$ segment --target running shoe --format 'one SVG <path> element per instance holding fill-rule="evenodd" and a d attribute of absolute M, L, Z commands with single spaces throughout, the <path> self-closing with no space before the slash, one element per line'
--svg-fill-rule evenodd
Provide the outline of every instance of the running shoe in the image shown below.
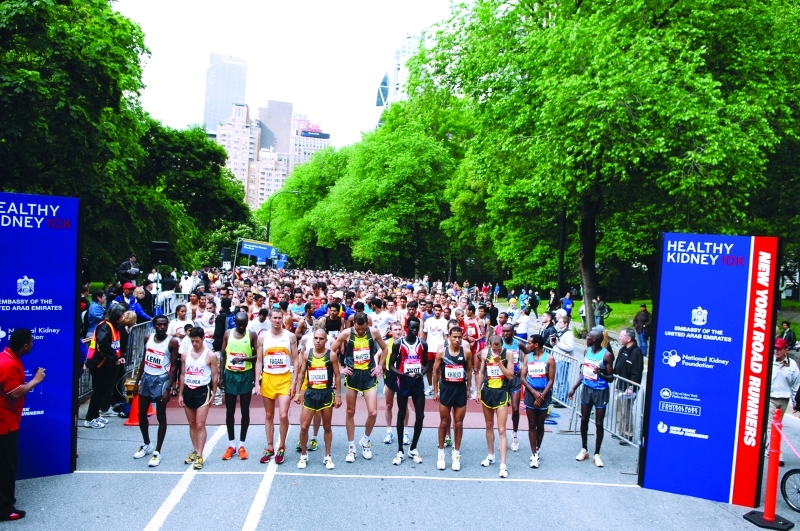
<path fill-rule="evenodd" d="M 356 455 L 355 447 L 350 447 L 347 455 L 345 459 L 345 461 L 349 463 L 353 463 L 355 461 Z"/>
<path fill-rule="evenodd" d="M 371 446 L 370 442 L 363 436 L 359 443 L 361 447 L 363 457 L 368 460 L 372 459 L 372 455 Z"/>
<path fill-rule="evenodd" d="M 451 467 L 453 471 L 459 471 L 460 469 L 460 455 L 453 455 L 452 458 L 452 463 Z"/>
<path fill-rule="evenodd" d="M 422 459 L 417 449 L 413 449 L 415 450 L 409 450 L 408 454 L 413 460 L 416 464 L 420 464 L 422 463 Z"/>
<path fill-rule="evenodd" d="M 222 456 L 222 460 L 229 460 L 233 457 L 236 452 L 235 448 L 231 446 L 229 446 L 226 450 Z"/>
<path fill-rule="evenodd" d="M 195 470 L 199 470 L 203 468 L 204 459 L 200 456 L 199 455 L 194 462 L 193 467 Z"/>
<path fill-rule="evenodd" d="M 480 463 L 482 467 L 487 467 L 495 463 L 496 458 L 492 455 L 487 455 L 487 457 Z"/>
<path fill-rule="evenodd" d="M 185 464 L 191 464 L 195 462 L 199 457 L 196 451 L 192 451 L 187 457 L 185 460 Z"/>
<path fill-rule="evenodd" d="M 213 405 L 216 406 L 222 406 L 223 404 L 223 400 L 221 396 L 216 396 L 213 401 Z"/>
<path fill-rule="evenodd" d="M 424 393 L 426 397 L 427 396 L 433 396 L 433 389 L 434 388 L 430 387 L 426 389 Z"/>
<path fill-rule="evenodd" d="M 594 463 L 597 467 L 602 467 L 605 465 L 604 464 L 601 458 L 600 454 L 595 454 L 593 459 Z"/>
<path fill-rule="evenodd" d="M 519 448 L 519 441 L 518 439 L 515 435 L 512 439 L 511 450 L 514 452 L 518 452 Z"/>
<path fill-rule="evenodd" d="M 499 476 L 501 478 L 507 478 L 508 476 L 507 467 L 504 463 L 500 465 Z"/>
<path fill-rule="evenodd" d="M 105 425 L 109 423 L 109 420 L 101 416 L 96 419 L 96 420 L 101 423 Z"/>
<path fill-rule="evenodd" d="M 410 445 L 410 440 L 407 433 L 404 430 L 403 437 L 403 445 Z"/>
<path fill-rule="evenodd" d="M 437 469 L 440 470 L 444 470 L 446 469 L 446 465 L 445 458 L 444 454 L 439 454 L 437 460 Z"/>
<path fill-rule="evenodd" d="M 579 454 L 574 458 L 578 461 L 581 461 L 589 459 L 589 455 L 587 450 L 582 448 Z"/>
<path fill-rule="evenodd" d="M 300 469 L 305 469 L 307 465 L 308 455 L 306 454 L 301 454 L 301 456 L 297 464 L 297 468 Z"/>
<path fill-rule="evenodd" d="M 384 437 L 383 442 L 385 444 L 392 444 L 392 443 L 394 439 L 393 433 L 390 431 L 391 432 L 387 432 L 386 436 Z"/>
<path fill-rule="evenodd" d="M 296 452 L 300 452 L 302 451 L 302 447 L 300 442 L 299 439 L 296 448 Z"/>
<path fill-rule="evenodd" d="M 107 411 L 102 411 L 99 413 L 101 417 L 114 417 L 118 416 L 118 412 L 113 410 L 115 409 L 110 407 Z"/>
<path fill-rule="evenodd" d="M 161 460 L 161 456 L 159 452 L 158 451 L 154 451 L 152 456 L 148 464 L 149 467 L 156 467 L 160 464 Z"/>
<path fill-rule="evenodd" d="M 19 520 L 25 517 L 27 511 L 20 510 L 12 507 L 12 509 L 6 514 L 0 517 L 0 521 L 14 521 Z"/>
<path fill-rule="evenodd" d="M 327 470 L 332 470 L 336 467 L 335 466 L 330 455 L 326 456 L 325 455 L 324 462 Z"/>
<path fill-rule="evenodd" d="M 310 442 L 308 450 L 311 451 L 316 451 L 318 448 L 318 442 L 316 439 L 312 439 Z"/>
<path fill-rule="evenodd" d="M 260 463 L 265 464 L 263 463 L 268 463 L 275 454 L 274 449 L 273 450 L 265 449 L 264 453 L 261 459 L 260 458 Z"/>
<path fill-rule="evenodd" d="M 476 400 L 477 398 L 477 391 L 472 391 L 470 397 L 471 400 Z"/>
<path fill-rule="evenodd" d="M 447 434 L 444 443 L 444 447 L 446 448 L 451 446 L 452 444 L 452 440 L 449 434 Z"/>
<path fill-rule="evenodd" d="M 395 457 L 392 462 L 393 465 L 399 465 L 403 462 L 404 458 L 404 453 L 400 450 Z"/>
<path fill-rule="evenodd" d="M 538 468 L 539 464 L 539 457 L 538 453 L 532 455 L 530 461 L 530 467 L 533 468 Z"/>
<path fill-rule="evenodd" d="M 240 445 L 238 451 L 238 456 L 240 460 L 245 460 L 249 458 L 249 456 L 245 449 L 244 445 Z"/>
<path fill-rule="evenodd" d="M 141 445 L 134 455 L 133 454 L 134 459 L 139 459 L 144 457 L 146 455 L 151 454 L 155 451 L 151 443 L 146 445 Z"/>
<path fill-rule="evenodd" d="M 285 458 L 285 448 L 281 447 L 282 448 L 279 448 L 277 453 L 274 458 L 275 463 L 279 465 L 282 464 Z"/>
<path fill-rule="evenodd" d="M 101 422 L 97 419 L 94 419 L 91 421 L 86 420 L 84 423 L 84 427 L 94 429 L 101 429 L 105 427 L 105 424 Z"/>

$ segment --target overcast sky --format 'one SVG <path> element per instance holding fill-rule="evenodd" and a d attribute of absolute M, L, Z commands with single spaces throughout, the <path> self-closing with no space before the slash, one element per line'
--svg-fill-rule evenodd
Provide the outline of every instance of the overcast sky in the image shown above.
<path fill-rule="evenodd" d="M 117 0 L 114 8 L 142 26 L 151 55 L 145 61 L 144 82 L 147 86 L 141 97 L 144 109 L 167 125 L 178 128 L 202 123 L 206 72 L 211 53 L 229 54 L 247 60 L 247 102 L 252 112 L 270 99 L 294 102 L 294 112 L 303 112 L 330 134 L 333 145 L 340 146 L 359 141 L 361 132 L 373 129 L 379 113 L 375 103 L 379 83 L 393 61 L 394 50 L 399 47 L 408 32 L 418 32 L 447 17 L 450 12 L 450 0 L 408 0 L 389 2 L 374 0 L 215 0 Z"/>

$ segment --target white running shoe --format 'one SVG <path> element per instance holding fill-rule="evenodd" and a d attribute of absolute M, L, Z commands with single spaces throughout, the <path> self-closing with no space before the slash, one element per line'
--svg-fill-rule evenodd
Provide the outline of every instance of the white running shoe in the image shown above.
<path fill-rule="evenodd" d="M 326 456 L 325 455 L 324 462 L 327 470 L 332 470 L 336 467 L 335 466 L 330 455 Z"/>
<path fill-rule="evenodd" d="M 213 404 L 215 406 L 222 406 L 223 404 L 222 396 L 218 396 L 220 395 L 214 397 Z"/>
<path fill-rule="evenodd" d="M 433 396 L 433 389 L 434 388 L 430 387 L 426 389 L 424 393 L 425 396 Z"/>
<path fill-rule="evenodd" d="M 410 440 L 408 436 L 407 432 L 404 431 L 403 436 L 403 445 L 410 445 Z"/>
<path fill-rule="evenodd" d="M 141 445 L 138 449 L 133 456 L 136 460 L 142 458 L 146 455 L 154 453 L 154 448 L 151 443 L 146 445 Z"/>
<path fill-rule="evenodd" d="M 99 419 L 95 419 L 91 421 L 85 420 L 84 425 L 84 427 L 88 428 L 97 429 L 101 429 L 105 427 L 105 424 L 99 421 L 97 420 Z"/>
<path fill-rule="evenodd" d="M 422 463 L 422 459 L 417 449 L 413 449 L 415 450 L 409 450 L 408 454 L 413 460 L 416 464 L 420 464 Z"/>
<path fill-rule="evenodd" d="M 386 436 L 384 437 L 383 442 L 385 444 L 390 444 L 393 442 L 394 438 L 393 433 L 391 432 L 387 432 Z"/>
<path fill-rule="evenodd" d="M 501 478 L 507 478 L 508 476 L 507 467 L 504 463 L 500 465 L 499 476 Z"/>
<path fill-rule="evenodd" d="M 392 462 L 393 465 L 399 465 L 403 462 L 404 458 L 404 453 L 400 450 L 394 458 Z"/>
<path fill-rule="evenodd" d="M 350 447 L 347 455 L 345 459 L 345 461 L 349 463 L 353 463 L 355 461 L 356 455 L 355 449 L 354 447 Z"/>
<path fill-rule="evenodd" d="M 372 459 L 372 455 L 371 446 L 370 442 L 366 439 L 367 438 L 363 436 L 359 443 L 361 447 L 362 451 L 362 456 L 368 460 Z"/>
<path fill-rule="evenodd" d="M 297 465 L 298 470 L 299 469 L 305 469 L 307 465 L 308 456 L 307 454 L 305 455 L 301 455 Z"/>
<path fill-rule="evenodd" d="M 487 456 L 481 463 L 482 468 L 483 467 L 487 467 L 495 463 L 495 457 L 488 455 Z"/>
<path fill-rule="evenodd" d="M 518 439 L 515 435 L 512 439 L 511 449 L 514 453 L 519 451 L 519 441 Z"/>
<path fill-rule="evenodd" d="M 589 455 L 587 450 L 582 448 L 579 454 L 574 458 L 578 461 L 581 461 L 589 459 Z"/>
<path fill-rule="evenodd" d="M 444 442 L 444 447 L 446 448 L 451 446 L 452 444 L 452 440 L 450 436 L 451 435 L 447 435 Z"/>
<path fill-rule="evenodd" d="M 152 456 L 148 464 L 149 467 L 156 467 L 160 464 L 161 460 L 161 456 L 159 452 L 158 451 L 154 451 Z"/>
<path fill-rule="evenodd" d="M 109 420 L 101 416 L 96 419 L 96 420 L 101 423 L 105 425 L 109 423 Z"/>
<path fill-rule="evenodd" d="M 595 454 L 594 457 L 594 464 L 598 467 L 602 467 L 605 465 L 604 464 L 601 458 L 600 454 Z"/>
<path fill-rule="evenodd" d="M 452 456 L 452 463 L 451 467 L 453 471 L 459 471 L 460 469 L 460 455 L 456 455 Z"/>
<path fill-rule="evenodd" d="M 532 455 L 530 461 L 530 467 L 533 468 L 538 468 L 539 466 L 539 457 L 538 453 Z"/>
<path fill-rule="evenodd" d="M 446 469 L 446 465 L 445 458 L 444 454 L 439 454 L 437 460 L 437 469 L 440 470 L 444 470 Z"/>
<path fill-rule="evenodd" d="M 470 399 L 472 400 L 476 400 L 477 398 L 477 391 L 472 391 L 471 394 Z"/>
<path fill-rule="evenodd" d="M 101 417 L 114 417 L 118 416 L 118 412 L 114 411 L 112 407 L 111 407 L 106 411 L 102 411 L 99 413 Z"/>

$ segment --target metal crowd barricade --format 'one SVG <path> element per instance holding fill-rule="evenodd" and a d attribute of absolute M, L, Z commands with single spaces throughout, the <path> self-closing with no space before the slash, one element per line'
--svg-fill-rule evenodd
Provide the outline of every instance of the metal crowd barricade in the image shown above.
<path fill-rule="evenodd" d="M 581 373 L 581 363 L 577 358 L 546 347 L 545 351 L 555 359 L 556 363 L 556 376 L 552 393 L 552 400 L 570 409 L 575 409 L 580 400 L 577 394 L 571 400 L 567 397 L 571 386 L 577 379 Z"/>
<path fill-rule="evenodd" d="M 181 304 L 186 304 L 190 294 L 178 293 L 171 291 L 165 291 L 158 294 L 157 301 L 157 305 L 161 310 L 164 315 L 174 314 L 177 306 Z"/>

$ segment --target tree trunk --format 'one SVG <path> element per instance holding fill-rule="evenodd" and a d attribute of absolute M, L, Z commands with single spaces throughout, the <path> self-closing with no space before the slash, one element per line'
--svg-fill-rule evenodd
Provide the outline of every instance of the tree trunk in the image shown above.
<path fill-rule="evenodd" d="M 455 255 L 450 255 L 450 266 L 447 281 L 451 282 L 455 281 L 456 277 L 456 273 L 457 263 Z"/>
<path fill-rule="evenodd" d="M 600 201 L 592 198 L 584 198 L 581 205 L 581 216 L 579 226 L 580 247 L 579 256 L 579 262 L 584 293 L 584 301 L 590 301 L 585 307 L 585 313 L 587 328 L 594 326 L 594 316 L 591 304 L 599 291 L 596 272 L 596 249 L 597 245 L 596 226 L 596 218 L 600 208 Z"/>

